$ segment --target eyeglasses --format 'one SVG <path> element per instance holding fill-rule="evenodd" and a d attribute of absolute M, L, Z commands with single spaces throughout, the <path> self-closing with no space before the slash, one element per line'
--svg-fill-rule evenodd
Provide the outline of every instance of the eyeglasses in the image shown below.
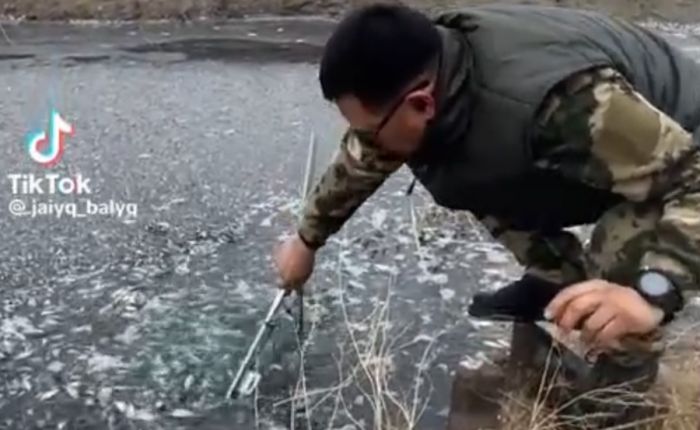
<path fill-rule="evenodd" d="M 391 119 L 401 106 L 410 93 L 426 87 L 431 83 L 427 79 L 420 82 L 403 93 L 391 107 L 389 111 L 385 115 L 374 130 L 358 129 L 353 129 L 352 131 L 360 142 L 366 145 L 374 145 L 379 134 L 383 128 Z"/>

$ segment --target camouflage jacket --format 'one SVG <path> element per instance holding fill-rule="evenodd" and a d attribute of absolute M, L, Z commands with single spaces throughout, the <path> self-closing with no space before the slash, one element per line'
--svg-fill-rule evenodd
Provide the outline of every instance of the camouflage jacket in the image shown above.
<path fill-rule="evenodd" d="M 649 202 L 660 206 L 662 214 L 657 225 L 655 243 L 642 251 L 641 266 L 658 268 L 675 275 L 684 289 L 694 289 L 700 276 L 700 154 L 691 134 L 668 116 L 653 106 L 630 85 L 619 72 L 609 69 L 599 69 L 575 75 L 557 87 L 544 102 L 537 119 L 536 132 L 532 144 L 538 157 L 536 166 L 559 171 L 562 176 L 590 186 L 609 190 L 630 202 L 642 204 Z M 376 148 L 363 145 L 348 131 L 343 137 L 340 149 L 307 200 L 298 231 L 301 238 L 312 248 L 320 248 L 385 181 L 407 161 L 393 157 Z M 498 218 L 486 215 L 480 219 L 496 239 L 502 242 L 528 270 L 544 273 L 561 282 L 574 282 L 587 276 L 572 254 L 580 252 L 581 246 L 576 237 L 566 231 L 545 234 L 535 231 L 518 231 L 510 229 Z"/>

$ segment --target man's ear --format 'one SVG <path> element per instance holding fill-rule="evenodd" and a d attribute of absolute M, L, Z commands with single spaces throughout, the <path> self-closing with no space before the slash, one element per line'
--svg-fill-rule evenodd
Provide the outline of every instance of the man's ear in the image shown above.
<path fill-rule="evenodd" d="M 433 97 L 429 92 L 423 91 L 417 91 L 407 96 L 407 103 L 417 112 L 429 119 L 432 119 L 435 114 L 435 101 Z"/>

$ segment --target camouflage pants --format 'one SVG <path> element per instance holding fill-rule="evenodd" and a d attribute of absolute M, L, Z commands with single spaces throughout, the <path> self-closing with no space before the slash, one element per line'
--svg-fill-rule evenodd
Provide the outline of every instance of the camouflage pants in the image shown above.
<path fill-rule="evenodd" d="M 643 204 L 623 203 L 605 213 L 595 226 L 590 239 L 582 254 L 588 279 L 604 279 L 622 285 L 633 285 L 644 256 L 644 251 L 655 241 L 656 229 L 662 212 L 660 206 L 653 204 Z M 664 351 L 662 328 L 647 336 L 627 339 L 621 343 L 623 350 L 608 352 L 605 358 L 615 366 L 632 370 L 654 368 L 659 357 Z"/>
<path fill-rule="evenodd" d="M 589 239 L 582 243 L 574 233 L 567 231 L 545 238 L 532 239 L 511 231 L 500 239 L 508 238 L 513 249 L 539 255 L 546 254 L 545 248 L 562 258 L 557 264 L 544 267 L 527 266 L 527 271 L 559 282 L 574 283 L 589 279 L 603 279 L 623 285 L 631 285 L 635 278 L 645 250 L 654 242 L 662 210 L 658 204 L 638 204 L 626 202 L 608 210 L 594 226 Z M 579 374 L 559 379 L 552 393 L 553 408 L 568 405 L 560 411 L 563 415 L 585 417 L 586 422 L 574 428 L 605 428 L 642 419 L 655 412 L 653 408 L 644 407 L 644 395 L 657 378 L 660 358 L 665 349 L 663 329 L 659 329 L 649 335 L 642 337 L 630 337 L 620 343 L 621 348 L 599 354 L 595 365 L 586 377 Z M 548 362 L 550 373 L 559 366 L 553 362 Z M 537 376 L 529 382 L 533 380 L 538 384 L 542 377 Z M 604 388 L 613 386 L 609 391 Z"/>
<path fill-rule="evenodd" d="M 595 187 L 607 189 L 623 197 L 624 202 L 610 209 L 597 220 L 590 241 L 584 246 L 575 235 L 567 231 L 543 234 L 509 230 L 506 222 L 487 217 L 481 220 L 515 255 L 528 271 L 558 282 L 569 284 L 596 278 L 628 286 L 633 284 L 640 268 L 649 264 L 673 274 L 684 290 L 693 288 L 700 272 L 700 155 L 689 134 L 674 121 L 645 100 L 622 75 L 614 70 L 604 68 L 581 72 L 556 87 L 546 99 L 540 111 L 533 149 L 539 167 L 553 169 Z M 609 351 L 604 354 L 607 361 L 621 368 L 642 368 L 656 361 L 664 349 L 662 329 L 647 336 L 625 339 L 621 350 Z"/>
<path fill-rule="evenodd" d="M 625 202 L 607 211 L 593 227 L 590 238 L 584 245 L 572 238 L 565 243 L 570 247 L 564 253 L 569 260 L 561 264 L 571 267 L 582 268 L 584 273 L 577 275 L 577 281 L 588 279 L 603 279 L 617 284 L 630 286 L 635 282 L 645 251 L 654 243 L 658 224 L 662 213 L 661 206 L 652 203 L 640 204 Z M 649 366 L 651 361 L 656 361 L 664 350 L 664 342 L 663 329 L 659 329 L 653 333 L 642 337 L 627 338 L 621 344 L 622 349 L 608 352 L 604 354 L 609 361 L 618 366 L 632 368 Z M 564 235 L 574 234 L 565 231 Z M 574 281 L 570 276 L 569 281 Z"/>
<path fill-rule="evenodd" d="M 664 205 L 661 199 L 648 198 L 652 185 L 641 174 L 638 181 L 620 181 L 621 186 L 610 182 L 608 178 L 616 176 L 615 168 L 631 170 L 625 175 L 633 179 L 636 175 L 634 169 L 643 170 L 645 165 L 635 166 L 633 159 L 652 159 L 655 151 L 658 157 L 664 157 L 662 150 L 675 151 L 675 136 L 671 133 L 663 140 L 664 121 L 671 121 L 664 115 L 654 116 L 656 110 L 617 72 L 611 69 L 598 69 L 575 75 L 556 88 L 544 102 L 540 122 L 542 126 L 539 145 L 561 145 L 561 139 L 576 142 L 587 142 L 590 153 L 599 152 L 596 163 L 608 167 L 599 169 L 599 173 L 583 173 L 594 186 L 606 183 L 614 190 L 629 197 L 626 201 L 607 211 L 595 224 L 589 242 L 583 246 L 567 232 L 561 232 L 563 239 L 555 240 L 562 262 L 560 266 L 562 281 L 574 282 L 585 279 L 602 279 L 622 285 L 633 285 L 645 257 L 657 242 L 657 233 L 663 215 Z M 622 349 L 605 353 L 601 359 L 620 369 L 616 373 L 622 378 L 625 368 L 634 373 L 634 369 L 642 370 L 653 366 L 664 349 L 662 334 L 660 330 L 642 338 L 631 338 L 622 342 Z M 641 122 L 649 123 L 652 119 L 659 122 L 657 136 L 646 137 L 656 131 L 653 122 L 642 127 Z M 633 131 L 623 136 L 619 131 L 621 126 Z M 595 162 L 588 162 L 582 166 L 590 171 Z M 625 103 L 635 107 L 624 110 L 620 107 Z M 621 191 L 620 187 L 629 187 L 626 191 Z"/>
<path fill-rule="evenodd" d="M 629 337 L 621 342 L 621 349 L 603 352 L 598 357 L 591 375 L 576 383 L 560 392 L 560 402 L 567 405 L 563 415 L 586 416 L 586 425 L 575 428 L 602 428 L 634 422 L 647 418 L 657 412 L 652 406 L 645 406 L 644 395 L 656 380 L 659 368 L 659 360 L 665 349 L 663 329 L 659 329 L 643 337 Z M 644 252 L 655 240 L 657 226 L 662 213 L 659 205 L 624 203 L 607 211 L 594 227 L 590 240 L 578 250 L 580 261 L 586 272 L 585 277 L 589 279 L 603 279 L 623 285 L 631 285 L 640 266 Z M 571 256 L 578 252 L 570 248 Z"/>
<path fill-rule="evenodd" d="M 622 285 L 633 285 L 642 261 L 646 249 L 655 242 L 658 225 L 662 212 L 660 205 L 649 203 L 639 203 L 625 202 L 608 210 L 593 227 L 590 238 L 583 243 L 572 231 L 562 231 L 557 234 L 535 238 L 512 231 L 502 234 L 498 238 L 509 248 L 515 251 L 516 257 L 525 253 L 532 255 L 556 254 L 558 258 L 555 264 L 526 265 L 527 272 L 564 284 L 571 284 L 590 279 L 602 279 Z M 621 342 L 621 350 L 607 351 L 601 355 L 603 361 L 618 369 L 615 374 L 624 380 L 624 373 L 636 374 L 644 369 L 653 368 L 664 350 L 663 328 L 643 337 L 630 337 Z"/>
<path fill-rule="evenodd" d="M 554 90 L 544 103 L 540 118 L 540 132 L 534 153 L 560 154 L 561 164 L 551 164 L 552 157 L 544 157 L 542 168 L 555 168 L 592 186 L 608 189 L 624 197 L 623 202 L 604 213 L 595 223 L 589 240 L 584 244 L 569 230 L 541 235 L 510 231 L 492 220 L 486 226 L 499 232 L 500 237 L 530 272 L 567 284 L 593 279 L 602 279 L 622 285 L 633 286 L 640 269 L 649 264 L 675 275 L 674 280 L 687 292 L 694 287 L 700 270 L 700 156 L 688 135 L 680 126 L 649 103 L 615 70 L 599 69 L 574 76 Z M 636 392 L 646 391 L 657 376 L 659 360 L 665 349 L 664 327 L 644 336 L 631 336 L 622 340 L 619 349 L 605 351 L 598 356 L 594 378 L 575 390 L 574 394 L 611 385 L 626 384 Z M 594 412 L 603 414 L 593 427 L 629 421 L 633 415 L 648 413 L 641 408 L 630 408 L 626 402 L 639 404 L 640 398 L 620 396 L 619 392 L 593 400 L 585 396 L 574 405 L 571 412 L 577 416 Z"/>

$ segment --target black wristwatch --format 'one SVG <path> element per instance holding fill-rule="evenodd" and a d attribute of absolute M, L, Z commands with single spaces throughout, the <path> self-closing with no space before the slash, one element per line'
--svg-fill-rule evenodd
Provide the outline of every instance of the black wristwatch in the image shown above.
<path fill-rule="evenodd" d="M 643 269 L 637 278 L 635 287 L 639 294 L 652 305 L 661 309 L 665 313 L 661 324 L 666 324 L 673 320 L 676 313 L 682 309 L 683 305 L 683 297 L 680 291 L 670 277 L 658 270 L 652 269 Z"/>

